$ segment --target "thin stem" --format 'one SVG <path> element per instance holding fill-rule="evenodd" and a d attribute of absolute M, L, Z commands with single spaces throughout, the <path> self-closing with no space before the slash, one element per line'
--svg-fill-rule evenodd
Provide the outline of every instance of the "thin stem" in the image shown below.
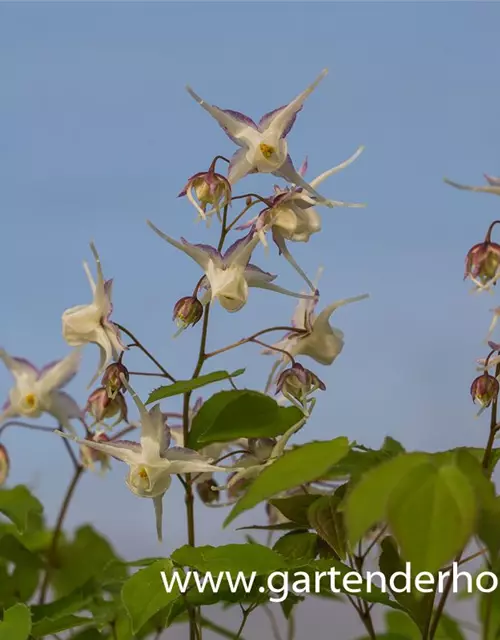
<path fill-rule="evenodd" d="M 38 431 L 51 432 L 53 433 L 55 431 L 55 427 L 48 427 L 44 426 L 34 425 L 21 421 L 11 420 L 4 423 L 0 428 L 0 434 L 7 428 L 11 426 L 16 426 Z"/>
<path fill-rule="evenodd" d="M 244 208 L 227 227 L 226 232 L 228 233 L 250 209 L 252 207 L 256 204 L 257 201 L 253 201 L 248 204 Z"/>
<path fill-rule="evenodd" d="M 491 470 L 489 472 L 490 461 L 497 429 L 497 417 L 498 397 L 496 397 L 492 404 L 491 410 L 489 435 L 482 462 L 482 467 L 489 477 Z M 443 591 L 441 598 L 436 609 L 429 633 L 429 640 L 433 640 L 438 628 L 439 622 L 452 586 L 452 580 L 449 576 Z M 464 550 L 463 548 L 454 560 L 457 564 L 461 563 Z M 500 375 L 500 363 L 498 363 L 495 370 L 495 379 Z M 491 234 L 492 225 L 489 231 Z"/>
<path fill-rule="evenodd" d="M 170 374 L 158 361 L 142 343 L 138 340 L 134 334 L 124 327 L 118 323 L 114 322 L 115 326 L 133 340 L 135 346 L 141 350 L 158 368 L 162 372 L 166 378 L 170 379 L 172 382 L 176 382 L 175 378 L 173 378 Z"/>
<path fill-rule="evenodd" d="M 143 376 L 156 377 L 160 377 L 164 378 L 166 377 L 164 373 L 143 372 L 141 372 L 131 371 L 130 370 L 129 375 Z"/>
<path fill-rule="evenodd" d="M 387 529 L 387 526 L 384 526 L 378 533 L 376 536 L 368 546 L 364 552 L 361 557 L 362 561 L 364 562 L 373 548 L 380 540 L 380 539 L 384 534 Z"/>
<path fill-rule="evenodd" d="M 48 562 L 41 588 L 39 599 L 39 604 L 44 604 L 50 579 L 51 570 L 53 569 L 59 540 L 66 515 L 76 488 L 84 470 L 80 464 L 76 469 L 70 482 L 62 502 L 52 538 L 51 545 L 48 554 Z"/>
<path fill-rule="evenodd" d="M 282 640 L 282 639 L 277 621 L 273 611 L 268 604 L 263 605 L 263 610 L 270 622 L 272 633 L 274 640 Z"/>
<path fill-rule="evenodd" d="M 235 640 L 237 640 L 241 638 L 242 634 L 243 631 L 249 616 L 251 612 L 251 608 L 250 606 L 247 610 L 242 607 L 241 606 L 243 615 L 241 623 L 239 628 L 235 636 Z"/>
<path fill-rule="evenodd" d="M 64 438 L 63 439 L 63 443 L 73 463 L 75 471 L 81 466 L 78 461 L 68 441 Z"/>
<path fill-rule="evenodd" d="M 295 364 L 295 360 L 291 354 L 285 350 L 263 342 L 255 338 L 251 340 L 252 343 L 257 344 L 271 350 L 282 354 L 286 356 L 290 361 L 293 366 Z"/>
<path fill-rule="evenodd" d="M 207 359 L 225 352 L 238 347 L 249 342 L 253 341 L 260 336 L 270 332 L 278 331 L 293 332 L 299 334 L 307 333 L 307 331 L 303 329 L 298 329 L 293 327 L 285 326 L 277 326 L 268 328 L 255 333 L 248 337 L 242 339 L 232 344 L 225 347 L 212 352 L 206 354 L 206 359 Z"/>

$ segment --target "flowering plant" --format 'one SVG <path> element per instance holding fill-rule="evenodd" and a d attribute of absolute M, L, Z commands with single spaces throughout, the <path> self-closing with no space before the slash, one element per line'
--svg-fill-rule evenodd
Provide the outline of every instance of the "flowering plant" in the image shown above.
<path fill-rule="evenodd" d="M 460 625 L 445 610 L 452 583 L 447 566 L 481 557 L 487 564 L 489 585 L 498 582 L 500 543 L 500 503 L 491 478 L 500 454 L 495 446 L 500 370 L 500 345 L 490 340 L 488 356 L 478 361 L 478 375 L 469 389 L 473 400 L 491 415 L 485 450 L 464 447 L 440 453 L 407 452 L 401 444 L 388 436 L 379 450 L 367 448 L 325 425 L 324 439 L 308 441 L 308 424 L 326 387 L 320 369 L 334 364 L 345 348 L 346 337 L 341 327 L 352 313 L 365 313 L 365 307 L 350 304 L 367 300 L 366 292 L 333 301 L 323 300 L 318 280 L 314 283 L 289 251 L 292 243 L 313 243 L 323 226 L 318 208 L 359 207 L 364 205 L 329 199 L 318 191 L 325 179 L 354 163 L 363 150 L 308 183 L 305 165 L 296 170 L 287 139 L 307 100 L 326 75 L 326 70 L 291 102 L 264 115 L 257 123 L 243 113 L 209 104 L 189 87 L 188 94 L 218 123 L 238 149 L 230 160 L 217 154 L 207 169 L 193 173 L 181 191 L 207 226 L 218 226 L 217 246 L 170 237 L 163 229 L 168 223 L 147 221 L 150 229 L 173 249 L 182 252 L 202 269 L 199 278 L 172 307 L 181 340 L 196 340 L 199 346 L 192 376 L 186 381 L 161 363 L 127 327 L 117 322 L 108 270 L 93 242 L 90 246 L 96 274 L 84 263 L 93 300 L 62 311 L 62 333 L 69 350 L 62 359 L 41 369 L 2 348 L 0 358 L 14 378 L 1 418 L 0 435 L 8 426 L 43 431 L 60 440 L 72 462 L 73 472 L 54 528 L 47 525 L 38 498 L 24 485 L 9 487 L 10 456 L 0 443 L 0 511 L 7 520 L 0 525 L 1 610 L 0 637 L 11 640 L 66 637 L 75 640 L 126 640 L 159 637 L 173 625 L 182 625 L 189 640 L 201 640 L 207 630 L 229 638 L 243 638 L 250 615 L 259 608 L 270 615 L 274 637 L 280 638 L 280 626 L 287 627 L 287 638 L 294 639 L 296 613 L 307 592 L 303 582 L 333 570 L 343 577 L 375 567 L 391 588 L 373 587 L 361 576 L 354 591 L 344 580 L 338 593 L 353 606 L 369 638 L 464 639 Z M 151 503 L 160 555 L 126 563 L 92 527 L 80 528 L 72 540 L 64 533 L 65 517 L 80 480 L 98 468 L 106 482 L 115 461 L 125 463 L 124 489 Z M 292 321 L 268 327 L 262 315 L 253 333 L 231 344 L 208 350 L 210 321 L 213 311 L 229 323 L 252 304 L 250 289 L 263 289 L 280 309 L 291 296 L 297 305 Z M 197 547 L 197 526 L 209 509 L 227 508 L 224 528 L 257 506 L 265 506 L 264 517 L 241 544 Z M 479 291 L 492 290 L 500 276 L 500 246 L 491 239 L 497 220 L 467 255 L 465 275 Z M 244 368 L 231 373 L 211 365 L 219 355 L 245 345 L 256 346 L 273 359 L 258 391 L 243 384 Z M 62 389 L 78 372 L 83 349 L 98 347 L 99 359 L 84 408 Z M 257 252 L 270 239 L 298 276 L 297 288 L 291 291 L 278 284 Z M 173 522 L 179 520 L 167 496 L 175 482 L 184 491 L 187 544 L 167 555 L 163 552 Z M 500 632 L 500 605 L 485 584 L 478 586 L 485 639 L 496 638 Z M 216 588 L 164 589 L 161 583 L 193 570 L 201 574 L 226 572 Z M 444 586 L 403 592 L 390 578 L 407 563 Z M 270 574 L 300 571 L 302 582 L 282 590 L 279 624 L 269 602 L 274 592 Z M 240 186 L 249 174 L 270 174 L 280 181 L 271 196 L 248 193 Z M 239 607 L 242 619 L 234 630 L 211 614 L 211 606 Z M 138 395 L 134 378 L 154 375 L 162 381 L 146 398 Z M 130 350 L 140 350 L 156 371 L 130 371 Z M 468 187 L 449 181 L 455 187 L 500 195 L 500 179 L 487 176 L 488 187 Z M 233 575 L 252 571 L 257 579 L 248 590 L 233 584 Z M 377 630 L 372 610 L 386 609 L 387 632 Z M 314 596 L 333 597 L 328 585 L 318 586 Z M 52 427 L 32 422 L 47 414 L 55 421 Z M 479 541 L 480 549 L 467 555 L 467 548 Z M 497 307 L 490 329 L 491 334 L 500 312 Z"/>

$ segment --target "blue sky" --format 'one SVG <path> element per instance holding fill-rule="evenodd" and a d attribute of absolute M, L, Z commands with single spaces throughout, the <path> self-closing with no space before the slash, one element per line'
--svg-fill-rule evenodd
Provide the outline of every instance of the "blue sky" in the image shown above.
<path fill-rule="evenodd" d="M 63 309 L 90 300 L 82 260 L 91 260 L 88 241 L 95 240 L 107 276 L 115 278 L 114 319 L 132 329 L 179 378 L 191 374 L 199 333 L 197 328 L 174 341 L 170 310 L 177 299 L 189 292 L 200 275 L 195 264 L 154 235 L 144 223 L 147 217 L 170 235 L 204 243 L 215 236 L 196 223 L 188 201 L 175 198 L 189 176 L 208 166 L 214 154 L 232 154 L 233 146 L 213 120 L 185 92 L 187 82 L 207 101 L 257 117 L 293 98 L 327 66 L 330 73 L 308 100 L 289 137 L 289 149 L 297 165 L 308 155 L 310 178 L 343 161 L 362 143 L 367 148 L 355 164 L 322 185 L 325 196 L 368 203 L 367 209 L 320 209 L 324 229 L 306 245 L 294 247 L 296 257 L 311 276 L 323 265 L 322 304 L 367 291 L 371 299 L 343 308 L 332 319 L 346 334 L 346 348 L 332 367 L 315 369 L 328 386 L 302 439 L 347 436 L 374 447 L 390 434 L 410 448 L 444 449 L 460 445 L 482 445 L 486 440 L 487 418 L 477 419 L 468 392 L 476 358 L 483 356 L 490 309 L 499 303 L 489 295 L 474 297 L 462 280 L 464 255 L 482 236 L 499 208 L 495 196 L 459 192 L 443 184 L 443 176 L 470 183 L 483 183 L 482 172 L 499 175 L 500 102 L 498 29 L 500 6 L 494 3 L 277 3 L 4 3 L 0 5 L 0 74 L 2 78 L 0 166 L 0 203 L 3 243 L 0 259 L 3 295 L 0 343 L 9 351 L 42 364 L 68 353 L 59 328 Z M 107 479 L 85 478 L 68 518 L 70 527 L 91 519 L 129 557 L 157 553 L 151 504 L 128 493 L 122 481 L 126 470 L 119 465 Z M 27 482 L 47 504 L 48 517 L 54 517 L 70 468 L 56 436 L 12 430 L 4 435 L 13 463 L 11 482 Z M 209 344 L 216 348 L 268 325 L 288 323 L 295 300 L 255 289 L 246 308 L 234 317 L 218 309 L 213 313 Z M 218 367 L 247 366 L 247 385 L 262 388 L 271 363 L 250 346 L 212 363 Z M 183 543 L 182 495 L 175 489 L 166 497 L 166 553 Z M 278 275 L 280 284 L 298 291 L 302 283 L 287 263 L 258 249 L 254 262 Z M 69 389 L 82 404 L 99 354 L 89 346 L 80 375 Z M 219 542 L 221 514 L 199 510 L 202 543 Z M 238 186 L 268 194 L 274 181 L 270 176 L 255 176 Z M 11 377 L 0 369 L 0 392 L 7 396 Z M 135 384 L 143 395 L 151 389 L 151 381 L 142 379 Z M 262 518 L 253 514 L 241 522 Z"/>

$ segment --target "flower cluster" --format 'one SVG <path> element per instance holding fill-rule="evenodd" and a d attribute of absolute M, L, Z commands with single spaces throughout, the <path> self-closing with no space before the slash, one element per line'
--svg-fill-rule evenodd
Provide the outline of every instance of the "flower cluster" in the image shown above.
<path fill-rule="evenodd" d="M 163 497 L 171 485 L 173 476 L 179 476 L 191 500 L 194 488 L 204 504 L 218 503 L 221 491 L 226 490 L 229 500 L 235 500 L 244 488 L 284 454 L 289 441 L 306 423 L 314 406 L 316 392 L 327 388 L 318 375 L 297 360 L 305 357 L 322 366 L 332 365 L 344 347 L 344 331 L 331 325 L 331 317 L 340 307 L 367 298 L 365 294 L 330 302 L 316 311 L 320 298 L 319 289 L 293 257 L 288 244 L 307 243 L 323 229 L 318 207 L 361 207 L 365 204 L 329 199 L 317 191 L 326 179 L 352 164 L 363 151 L 362 145 L 351 157 L 307 182 L 307 159 L 298 171 L 290 155 L 288 136 L 307 99 L 327 74 L 325 69 L 314 82 L 287 104 L 267 113 L 257 122 L 239 111 L 212 106 L 187 87 L 188 94 L 211 115 L 238 148 L 230 160 L 218 154 L 207 169 L 193 173 L 180 193 L 195 207 L 197 219 L 220 223 L 220 239 L 217 246 L 173 238 L 148 220 L 148 225 L 159 237 L 194 261 L 201 269 L 200 278 L 173 307 L 173 319 L 181 332 L 202 324 L 202 346 L 194 379 L 208 358 L 246 343 L 256 343 L 276 358 L 263 393 L 300 408 L 301 419 L 278 437 L 238 438 L 233 441 L 216 442 L 195 450 L 186 448 L 191 430 L 204 401 L 190 402 L 190 391 L 184 391 L 183 411 L 179 414 L 161 407 L 159 403 L 148 409 L 131 384 L 131 377 L 145 372 L 130 372 L 125 363 L 131 346 L 139 348 L 158 369 L 158 375 L 175 384 L 176 380 L 129 330 L 113 320 L 112 279 L 106 279 L 97 249 L 93 243 L 89 244 L 97 269 L 95 279 L 87 262 L 83 265 L 91 288 L 92 301 L 71 307 L 62 313 L 62 336 L 72 350 L 64 359 L 41 369 L 0 349 L 0 357 L 12 374 L 15 382 L 0 420 L 4 422 L 17 416 L 35 419 L 45 413 L 54 417 L 58 426 L 56 433 L 79 446 L 81 469 L 110 469 L 111 458 L 127 464 L 126 486 L 135 495 L 153 500 L 158 538 L 162 538 Z M 209 306 L 215 303 L 234 316 L 248 304 L 251 289 L 260 289 L 299 300 L 290 326 L 270 327 L 210 354 L 205 349 Z M 91 392 L 83 409 L 61 389 L 73 378 L 79 366 L 81 350 L 88 345 L 98 346 L 100 363 L 86 388 L 90 389 L 99 378 L 101 384 Z M 260 244 L 267 249 L 269 233 L 280 255 L 291 265 L 308 287 L 302 291 L 293 291 L 276 284 L 277 276 L 258 265 L 255 255 Z M 470 272 L 482 282 L 496 277 L 500 261 L 488 236 L 471 260 Z M 282 181 L 269 196 L 252 193 L 234 194 L 235 187 L 249 174 L 269 174 Z M 0 482 L 4 481 L 10 465 L 6 450 L 0 444 Z M 130 395 L 140 416 L 138 424 L 130 424 L 126 396 Z M 263 334 L 278 330 L 285 335 L 272 344 L 259 340 Z M 484 384 L 476 384 L 476 397 L 485 398 Z M 135 441 L 124 439 L 126 432 L 140 430 Z M 80 436 L 72 423 L 77 418 L 85 431 Z M 218 484 L 214 474 L 228 473 L 226 481 Z M 232 217 L 234 204 L 240 202 L 245 206 Z M 111 436 L 111 431 L 122 422 L 126 428 Z M 220 168 L 225 161 L 228 165 L 226 176 Z M 177 418 L 180 422 L 170 425 L 170 419 Z M 124 333 L 133 342 L 125 344 Z M 226 240 L 233 234 L 232 241 L 225 247 Z"/>

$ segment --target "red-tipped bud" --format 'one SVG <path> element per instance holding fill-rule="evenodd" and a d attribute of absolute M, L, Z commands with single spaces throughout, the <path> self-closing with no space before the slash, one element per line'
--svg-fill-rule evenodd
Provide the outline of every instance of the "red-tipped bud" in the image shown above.
<path fill-rule="evenodd" d="M 197 298 L 193 296 L 187 296 L 182 298 L 175 304 L 173 312 L 173 319 L 179 327 L 184 328 L 197 324 L 203 315 L 203 306 Z"/>
<path fill-rule="evenodd" d="M 470 389 L 471 396 L 474 403 L 478 402 L 483 408 L 489 407 L 493 401 L 497 399 L 500 386 L 498 380 L 493 376 L 486 372 L 476 378 L 473 382 Z"/>
<path fill-rule="evenodd" d="M 490 283 L 495 284 L 500 265 L 500 245 L 487 241 L 482 243 L 477 244 L 471 248 L 466 257 L 464 279 L 469 278 L 479 281 L 482 285 L 486 285 Z"/>
<path fill-rule="evenodd" d="M 208 478 L 208 479 L 195 485 L 200 498 L 204 504 L 211 504 L 219 501 L 220 497 L 220 493 L 217 489 L 218 486 L 216 482 L 213 478 Z"/>
<path fill-rule="evenodd" d="M 294 398 L 301 400 L 309 395 L 318 389 L 325 390 L 325 385 L 315 374 L 298 363 L 295 364 L 281 373 L 276 384 L 276 393 L 281 393 L 292 396 Z"/>
<path fill-rule="evenodd" d="M 101 424 L 107 419 L 117 416 L 116 421 L 109 427 L 111 428 L 123 420 L 127 420 L 128 411 L 125 399 L 121 393 L 117 393 L 114 398 L 110 398 L 106 389 L 102 387 L 95 390 L 89 397 L 87 403 L 86 412 L 91 414 L 94 419 L 96 424 Z"/>
<path fill-rule="evenodd" d="M 100 463 L 102 472 L 110 468 L 110 464 L 109 457 L 106 453 L 84 445 L 80 445 L 80 457 L 82 465 L 87 469 L 94 470 L 96 464 Z M 87 434 L 86 440 L 97 442 L 108 442 L 111 440 L 103 433 L 96 433 L 94 434 Z"/>
<path fill-rule="evenodd" d="M 206 219 L 207 209 L 209 205 L 213 208 L 207 214 L 219 212 L 222 207 L 229 205 L 231 198 L 231 186 L 227 178 L 214 171 L 214 162 L 207 172 L 200 172 L 190 177 L 187 184 L 179 196 L 187 195 L 188 199 L 196 208 L 200 214 L 201 218 Z"/>
<path fill-rule="evenodd" d="M 6 481 L 9 474 L 10 468 L 10 461 L 7 450 L 4 446 L 0 444 L 0 486 L 2 486 Z"/>
<path fill-rule="evenodd" d="M 107 367 L 103 375 L 101 382 L 102 386 L 106 389 L 109 398 L 114 398 L 121 391 L 125 389 L 123 384 L 122 375 L 128 383 L 128 381 L 130 376 L 127 368 L 120 362 L 114 362 Z"/>
<path fill-rule="evenodd" d="M 263 462 L 267 460 L 270 456 L 276 443 L 276 438 L 249 438 L 248 441 L 248 447 L 251 454 L 255 456 L 259 462 Z"/>

